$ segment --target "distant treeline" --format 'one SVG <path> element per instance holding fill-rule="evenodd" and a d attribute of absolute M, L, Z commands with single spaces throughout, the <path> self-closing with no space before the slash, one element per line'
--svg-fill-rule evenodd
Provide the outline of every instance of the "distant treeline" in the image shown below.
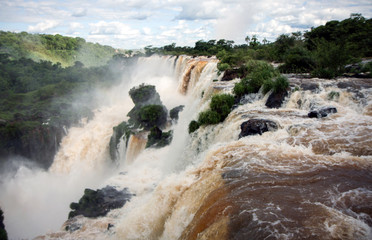
<path fill-rule="evenodd" d="M 17 33 L 0 31 L 0 53 L 9 54 L 12 59 L 29 58 L 35 61 L 42 61 L 40 60 L 49 61 L 55 63 L 59 62 L 63 66 L 72 66 L 75 61 L 81 61 L 86 67 L 105 65 L 111 57 L 119 51 L 109 46 L 105 46 L 95 43 L 86 42 L 83 38 L 75 37 L 77 38 L 62 36 L 58 34 L 54 35 L 44 34 L 30 34 L 26 32 Z"/>
<path fill-rule="evenodd" d="M 265 38 L 261 43 L 255 35 L 245 38 L 246 44 L 234 45 L 234 41 L 224 40 L 226 39 L 204 41 L 202 40 L 196 42 L 194 47 L 178 47 L 175 43 L 158 48 L 150 46 L 145 48 L 146 55 L 150 55 L 155 53 L 162 54 L 179 55 L 183 54 L 192 55 L 201 55 L 208 56 L 215 55 L 220 59 L 219 70 L 224 71 L 239 68 L 250 60 L 255 60 L 276 61 L 284 64 L 280 66 L 280 71 L 284 73 L 288 72 L 297 73 L 311 72 L 313 76 L 328 78 L 336 77 L 345 72 L 344 68 L 346 64 L 359 62 L 362 58 L 372 57 L 372 19 L 366 19 L 360 14 L 351 14 L 350 18 L 340 21 L 329 21 L 324 25 L 314 28 L 304 33 L 300 32 L 295 32 L 291 34 L 283 34 L 278 37 L 275 42 L 270 43 Z M 244 69 L 240 69 L 243 75 Z"/>

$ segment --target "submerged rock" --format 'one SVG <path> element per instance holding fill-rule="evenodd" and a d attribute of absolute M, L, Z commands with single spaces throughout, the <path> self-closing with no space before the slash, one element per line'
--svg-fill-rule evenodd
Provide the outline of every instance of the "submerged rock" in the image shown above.
<path fill-rule="evenodd" d="M 263 119 L 251 119 L 241 124 L 241 133 L 239 134 L 239 138 L 245 137 L 246 136 L 259 134 L 262 135 L 262 133 L 269 131 L 275 131 L 278 129 L 278 125 L 274 121 Z"/>
<path fill-rule="evenodd" d="M 275 92 L 275 91 L 271 93 L 267 100 L 266 104 L 265 105 L 269 108 L 280 108 L 286 96 L 287 98 L 288 94 L 288 91 L 286 90 L 282 90 L 284 91 Z"/>
<path fill-rule="evenodd" d="M 120 191 L 111 186 L 106 186 L 105 188 L 97 190 L 85 189 L 83 197 L 79 201 L 78 203 L 73 202 L 70 205 L 71 210 L 68 217 L 69 219 L 79 215 L 82 215 L 86 217 L 92 218 L 104 216 L 112 209 L 121 208 L 126 202 L 130 200 L 132 194 L 130 194 L 126 188 Z"/>
<path fill-rule="evenodd" d="M 324 108 L 313 110 L 308 113 L 308 117 L 311 118 L 321 118 L 326 117 L 330 114 L 337 113 L 337 109 L 334 107 L 326 107 Z"/>

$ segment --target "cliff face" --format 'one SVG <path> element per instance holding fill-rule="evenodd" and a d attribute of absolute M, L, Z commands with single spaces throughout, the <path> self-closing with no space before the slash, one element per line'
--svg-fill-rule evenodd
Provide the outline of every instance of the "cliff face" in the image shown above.
<path fill-rule="evenodd" d="M 16 121 L 18 122 L 7 123 L 0 125 L 0 158 L 5 158 L 17 155 L 25 157 L 35 162 L 43 168 L 47 168 L 52 164 L 54 156 L 64 135 L 64 131 L 63 126 L 54 126 L 44 125 L 36 123 L 32 124 L 28 124 L 28 122 Z"/>

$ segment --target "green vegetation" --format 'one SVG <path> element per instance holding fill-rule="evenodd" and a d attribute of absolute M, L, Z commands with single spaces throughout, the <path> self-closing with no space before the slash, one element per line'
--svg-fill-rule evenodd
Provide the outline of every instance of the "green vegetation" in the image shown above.
<path fill-rule="evenodd" d="M 59 63 L 55 64 L 45 61 L 36 62 L 26 58 L 15 59 L 7 54 L 0 54 L 0 157 L 7 156 L 11 154 L 17 154 L 39 161 L 42 166 L 47 167 L 52 162 L 54 154 L 58 147 L 55 143 L 60 141 L 63 136 L 63 128 L 76 124 L 83 118 L 93 118 L 92 110 L 95 106 L 96 101 L 91 91 L 98 87 L 106 88 L 111 86 L 119 81 L 123 73 L 115 71 L 110 65 L 88 68 L 83 67 L 78 61 L 73 66 L 64 68 Z M 115 64 L 116 60 L 111 60 L 109 64 Z"/>
<path fill-rule="evenodd" d="M 159 148 L 164 147 L 170 144 L 171 140 L 172 142 L 173 133 L 172 131 L 164 132 L 163 132 L 157 127 L 153 127 L 151 130 L 149 135 L 148 136 L 148 140 L 146 146 L 146 148 L 152 147 Z"/>
<path fill-rule="evenodd" d="M 164 106 L 160 105 L 155 105 L 151 104 L 153 105 L 147 105 L 143 107 L 139 110 L 139 117 L 140 125 L 144 127 L 146 130 L 150 129 L 154 126 L 164 127 L 165 124 L 167 119 L 167 111 Z"/>
<path fill-rule="evenodd" d="M 235 100 L 233 95 L 226 94 L 217 94 L 212 97 L 210 105 L 210 109 L 207 110 L 199 114 L 198 121 L 193 120 L 189 125 L 189 133 L 191 133 L 197 130 L 200 126 L 205 125 L 216 124 L 224 121 L 228 115 L 230 113 Z"/>
<path fill-rule="evenodd" d="M 148 46 L 145 54 L 150 55 L 155 53 L 177 55 L 183 54 L 190 55 L 215 55 L 219 59 L 218 68 L 220 72 L 224 71 L 235 77 L 246 78 L 249 73 L 249 69 L 247 69 L 247 62 L 254 60 L 274 61 L 283 63 L 279 68 L 280 72 L 285 73 L 301 73 L 310 72 L 314 77 L 331 78 L 339 76 L 345 72 L 344 65 L 357 62 L 362 58 L 372 57 L 372 19 L 366 19 L 360 14 L 351 14 L 350 18 L 340 21 L 332 21 L 328 22 L 323 26 L 316 27 L 304 33 L 299 32 L 295 32 L 291 34 L 283 34 L 278 37 L 275 42 L 270 43 L 265 39 L 260 43 L 255 35 L 245 38 L 247 44 L 235 45 L 233 41 L 222 39 L 218 40 L 200 41 L 196 42 L 194 47 L 178 47 L 174 44 L 158 48 Z M 369 72 L 368 69 L 363 69 L 362 72 Z M 243 90 L 242 85 L 239 89 Z"/>
<path fill-rule="evenodd" d="M 279 72 L 276 70 L 269 64 L 263 61 L 254 61 L 252 60 L 247 62 L 244 66 L 247 70 L 247 76 L 240 81 L 240 82 L 236 84 L 233 90 L 234 94 L 239 98 L 240 98 L 246 94 L 253 93 L 257 93 L 264 84 L 264 91 L 265 93 L 271 90 L 274 86 L 273 81 L 272 83 L 272 78 L 279 76 Z"/>
<path fill-rule="evenodd" d="M 55 63 L 59 62 L 63 66 L 73 66 L 76 61 L 82 62 L 86 66 L 88 67 L 105 65 L 117 51 L 111 47 L 87 42 L 83 39 L 78 37 L 76 38 L 62 36 L 58 34 L 54 35 L 42 34 L 29 34 L 25 32 L 17 33 L 0 31 L 0 54 L 9 54 L 12 60 L 15 60 L 25 58 L 31 59 L 37 62 L 44 61 L 49 61 Z"/>

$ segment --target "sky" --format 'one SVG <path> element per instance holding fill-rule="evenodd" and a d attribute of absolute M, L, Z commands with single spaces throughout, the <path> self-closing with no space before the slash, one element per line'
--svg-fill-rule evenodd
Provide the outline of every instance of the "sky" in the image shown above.
<path fill-rule="evenodd" d="M 289 0 L 151 0 L 81 0 L 77 1 L 65 0 L 0 0 L 0 30 L 4 31 L 37 33 L 44 34 L 58 34 L 74 37 L 82 37 L 88 41 L 123 49 L 139 49 L 149 45 L 158 47 L 174 43 L 178 46 L 194 46 L 195 41 L 202 40 L 221 39 L 232 40 L 239 44 L 244 43 L 245 37 L 256 35 L 260 41 L 264 39 L 273 42 L 281 34 L 287 34 L 299 31 L 305 31 L 323 24 L 331 20 L 342 20 L 350 17 L 350 13 L 360 13 L 366 18 L 372 18 L 372 0 L 315 0 L 311 1 Z"/>

